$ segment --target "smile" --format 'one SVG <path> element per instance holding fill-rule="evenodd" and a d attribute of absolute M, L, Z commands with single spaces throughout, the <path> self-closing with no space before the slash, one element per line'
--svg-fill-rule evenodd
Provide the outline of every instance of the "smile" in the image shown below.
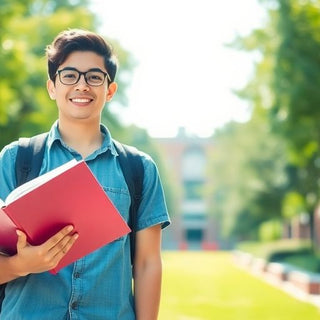
<path fill-rule="evenodd" d="M 78 103 L 88 103 L 92 101 L 92 99 L 84 98 L 75 98 L 73 99 L 69 99 L 73 102 Z"/>

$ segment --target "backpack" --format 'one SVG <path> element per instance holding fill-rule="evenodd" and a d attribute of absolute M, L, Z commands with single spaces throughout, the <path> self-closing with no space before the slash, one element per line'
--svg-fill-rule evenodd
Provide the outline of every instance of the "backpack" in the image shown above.
<path fill-rule="evenodd" d="M 129 219 L 128 224 L 131 230 L 130 237 L 130 247 L 131 263 L 133 267 L 135 252 L 135 240 L 137 211 L 141 202 L 143 185 L 144 169 L 141 157 L 137 149 L 133 147 L 125 145 L 113 139 L 113 143 L 119 155 L 119 163 L 129 190 L 131 201 L 129 212 Z M 45 148 L 45 144 L 48 134 L 49 133 L 43 133 L 29 138 L 20 138 L 15 165 L 16 181 L 16 187 L 38 176 L 40 171 Z M 0 313 L 1 311 L 1 307 L 5 294 L 5 284 L 0 284 Z"/>

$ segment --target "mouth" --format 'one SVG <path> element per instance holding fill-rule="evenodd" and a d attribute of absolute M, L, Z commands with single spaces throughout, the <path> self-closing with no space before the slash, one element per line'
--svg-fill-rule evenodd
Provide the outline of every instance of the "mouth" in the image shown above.
<path fill-rule="evenodd" d="M 91 102 L 92 100 L 93 102 L 93 99 L 87 98 L 71 98 L 70 101 L 74 103 L 86 104 Z"/>
<path fill-rule="evenodd" d="M 73 97 L 68 100 L 76 107 L 88 107 L 94 99 L 90 97 Z"/>

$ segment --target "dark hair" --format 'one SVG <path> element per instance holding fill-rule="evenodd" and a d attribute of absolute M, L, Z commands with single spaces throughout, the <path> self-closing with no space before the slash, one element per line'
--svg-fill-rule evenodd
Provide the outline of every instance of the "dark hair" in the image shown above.
<path fill-rule="evenodd" d="M 104 58 L 105 67 L 113 83 L 118 66 L 118 62 L 116 57 L 113 52 L 111 45 L 106 42 L 101 36 L 89 31 L 78 29 L 69 29 L 58 34 L 51 44 L 47 46 L 46 51 L 48 62 L 48 70 L 49 78 L 54 82 L 58 68 L 67 58 L 73 51 L 91 51 L 96 53 Z"/>

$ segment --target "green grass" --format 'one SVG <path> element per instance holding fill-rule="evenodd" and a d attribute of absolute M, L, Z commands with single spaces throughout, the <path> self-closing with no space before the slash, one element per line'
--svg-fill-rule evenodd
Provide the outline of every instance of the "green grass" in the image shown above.
<path fill-rule="evenodd" d="M 161 302 L 159 320 L 268 320 L 300 320 L 304 319 L 313 320 L 320 319 L 320 311 L 314 306 L 297 300 L 279 289 L 269 285 L 262 280 L 239 268 L 234 264 L 231 254 L 223 252 L 163 252 L 163 264 L 164 270 Z"/>

